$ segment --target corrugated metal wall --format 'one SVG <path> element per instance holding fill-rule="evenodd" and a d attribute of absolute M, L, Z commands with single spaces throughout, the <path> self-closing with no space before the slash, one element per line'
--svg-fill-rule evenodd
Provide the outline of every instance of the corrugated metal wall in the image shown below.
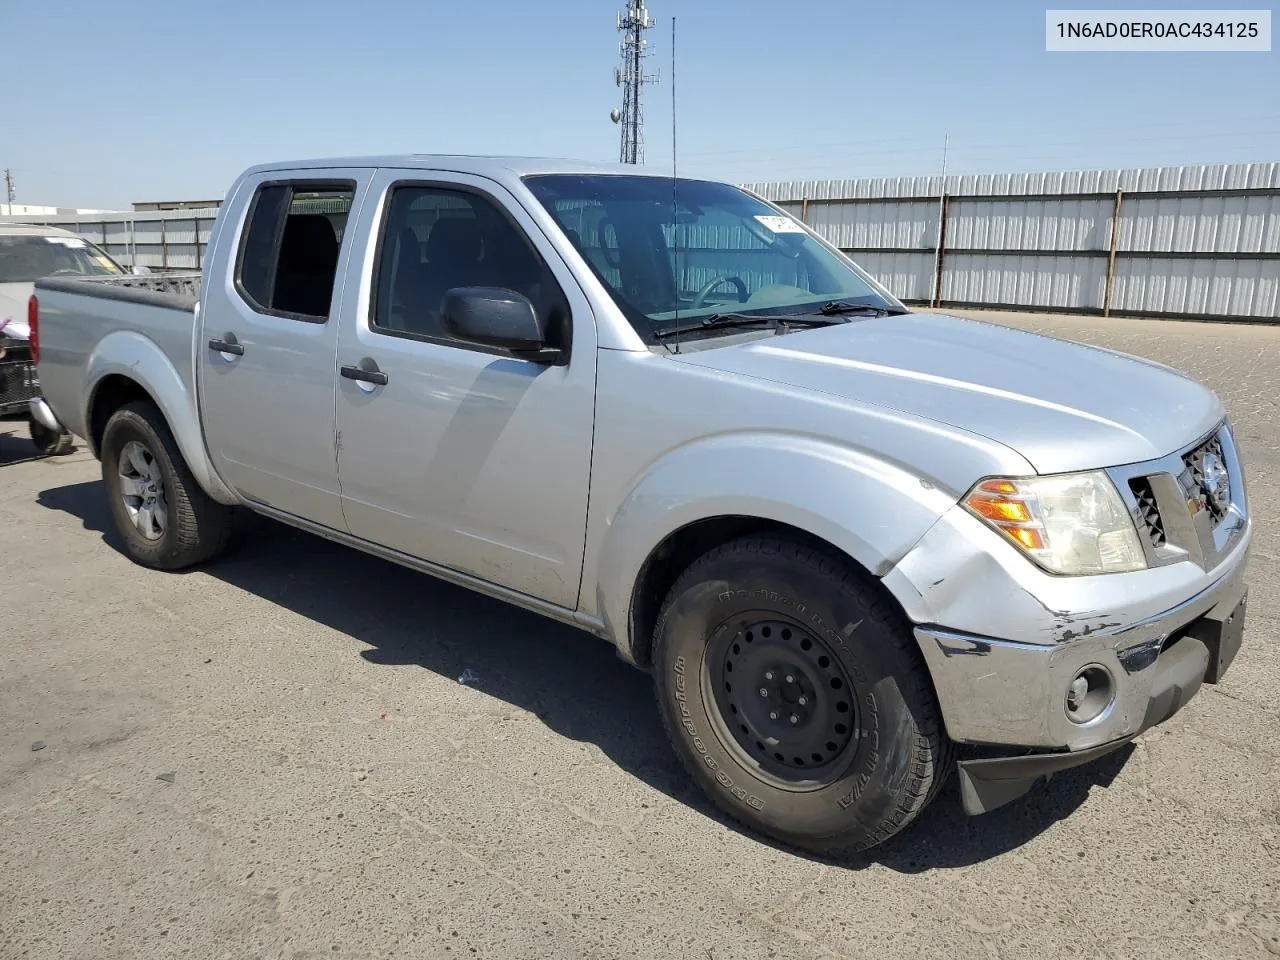
<path fill-rule="evenodd" d="M 1280 320 L 1280 163 L 1002 175 L 965 175 L 942 177 L 761 183 L 747 186 L 801 218 L 846 252 L 902 299 L 919 303 L 1238 320 Z"/>

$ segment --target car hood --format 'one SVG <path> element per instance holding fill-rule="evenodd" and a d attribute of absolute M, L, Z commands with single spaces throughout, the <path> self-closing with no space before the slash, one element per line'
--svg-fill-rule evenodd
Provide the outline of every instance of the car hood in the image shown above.
<path fill-rule="evenodd" d="M 683 352 L 672 359 L 728 373 L 767 380 L 923 417 L 987 437 L 1018 451 L 1040 474 L 1113 466 L 1162 457 L 1204 435 L 1225 415 L 1216 395 L 1168 367 L 1134 357 L 980 321 L 939 314 L 913 313 L 830 326 L 713 348 Z"/>
<path fill-rule="evenodd" d="M 27 320 L 29 298 L 34 291 L 34 284 L 27 282 L 15 282 L 13 283 L 0 283 L 0 336 L 5 336 L 11 339 L 22 340 L 29 340 L 29 328 Z"/>

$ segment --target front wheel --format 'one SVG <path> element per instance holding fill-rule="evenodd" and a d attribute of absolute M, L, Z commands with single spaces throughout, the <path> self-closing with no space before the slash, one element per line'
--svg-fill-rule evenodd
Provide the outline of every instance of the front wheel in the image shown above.
<path fill-rule="evenodd" d="M 104 430 L 101 452 L 102 474 L 115 524 L 130 557 L 140 565 L 167 570 L 177 570 L 209 559 L 224 550 L 231 534 L 232 510 L 211 499 L 194 479 L 161 412 L 149 402 L 134 402 L 121 407 L 111 416 Z"/>
<path fill-rule="evenodd" d="M 907 622 L 871 582 L 841 558 L 784 537 L 746 537 L 715 548 L 691 565 L 670 591 L 659 617 L 655 637 L 655 675 L 660 709 L 677 753 L 716 805 L 753 829 L 795 847 L 831 854 L 862 850 L 882 842 L 910 823 L 933 797 L 951 769 L 951 751 L 927 671 Z"/>

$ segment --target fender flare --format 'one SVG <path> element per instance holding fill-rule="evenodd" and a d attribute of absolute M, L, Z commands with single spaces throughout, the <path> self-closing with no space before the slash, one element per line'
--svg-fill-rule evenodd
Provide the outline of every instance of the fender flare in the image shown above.
<path fill-rule="evenodd" d="M 744 432 L 693 441 L 664 455 L 645 470 L 621 500 L 616 512 L 601 524 L 604 531 L 595 566 L 594 601 L 606 631 L 627 659 L 646 638 L 631 637 L 632 607 L 639 578 L 652 554 L 674 533 L 697 522 L 722 517 L 746 517 L 788 525 L 827 542 L 879 578 L 889 571 L 956 501 L 956 495 L 896 465 L 857 449 L 819 438 L 777 433 Z"/>
<path fill-rule="evenodd" d="M 121 330 L 107 334 L 95 347 L 86 364 L 85 408 L 82 412 L 93 453 L 100 456 L 91 437 L 92 412 L 103 381 L 111 375 L 121 376 L 135 383 L 147 393 L 165 417 L 181 453 L 197 482 L 212 499 L 225 505 L 238 505 L 240 500 L 217 474 L 204 447 L 202 427 L 192 386 L 188 385 L 163 351 L 154 341 L 134 331 Z"/>

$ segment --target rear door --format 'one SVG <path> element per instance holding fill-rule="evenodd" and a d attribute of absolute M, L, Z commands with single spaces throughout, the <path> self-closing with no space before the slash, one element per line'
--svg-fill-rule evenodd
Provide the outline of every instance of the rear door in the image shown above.
<path fill-rule="evenodd" d="M 583 557 L 595 397 L 596 343 L 594 316 L 571 272 L 515 198 L 493 180 L 465 175 L 383 170 L 375 178 L 360 232 L 373 268 L 345 292 L 337 365 L 378 372 L 380 382 L 340 378 L 337 403 L 343 504 L 350 531 L 360 537 L 566 607 L 575 607 Z M 438 309 L 445 290 L 461 286 L 501 286 L 529 296 L 568 353 L 567 364 L 549 365 L 456 341 L 443 332 Z"/>
<path fill-rule="evenodd" d="M 242 225 L 239 234 L 218 244 L 203 302 L 202 329 L 197 351 L 203 421 L 210 455 L 222 478 L 245 498 L 329 527 L 344 529 L 338 486 L 335 447 L 336 315 L 352 246 L 347 227 L 355 218 L 372 170 L 299 171 L 297 175 L 264 175 L 244 185 L 224 214 Z"/>

